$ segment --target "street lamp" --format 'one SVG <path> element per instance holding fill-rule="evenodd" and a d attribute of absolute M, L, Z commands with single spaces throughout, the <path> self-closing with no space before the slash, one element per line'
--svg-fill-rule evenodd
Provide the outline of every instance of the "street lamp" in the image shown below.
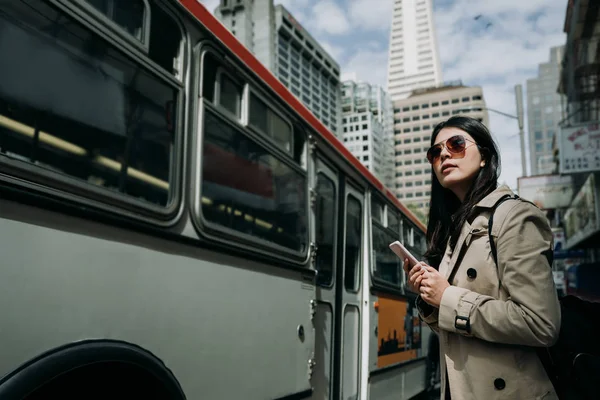
<path fill-rule="evenodd" d="M 458 112 L 471 111 L 480 111 L 485 110 L 499 114 L 508 118 L 515 119 L 518 121 L 520 141 L 521 152 L 522 170 L 522 175 L 523 177 L 527 176 L 526 161 L 525 145 L 523 117 L 522 91 L 522 87 L 520 84 L 515 86 L 515 90 L 517 111 L 517 116 L 509 114 L 493 109 L 486 107 L 475 107 L 475 106 L 457 110 Z"/>

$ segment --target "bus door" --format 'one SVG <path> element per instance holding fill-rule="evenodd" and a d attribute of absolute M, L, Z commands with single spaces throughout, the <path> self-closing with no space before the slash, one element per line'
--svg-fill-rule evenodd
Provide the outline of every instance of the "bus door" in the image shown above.
<path fill-rule="evenodd" d="M 315 364 L 311 381 L 314 389 L 312 399 L 326 400 L 333 399 L 333 354 L 338 351 L 338 344 L 334 340 L 335 315 L 336 311 L 336 282 L 338 255 L 337 247 L 340 242 L 338 237 L 340 192 L 339 187 L 339 174 L 321 160 L 317 158 L 316 173 L 315 232 L 316 236 L 317 254 L 315 262 L 315 267 L 317 271 L 317 303 L 314 321 L 315 329 Z"/>
<path fill-rule="evenodd" d="M 338 258 L 340 259 L 339 272 L 336 277 L 337 294 L 336 308 L 339 312 L 336 317 L 336 343 L 340 343 L 341 347 L 338 351 L 335 364 L 337 373 L 335 398 L 347 400 L 352 399 L 358 399 L 360 394 L 361 336 L 362 319 L 361 314 L 361 277 L 363 253 L 362 255 L 364 228 L 363 219 L 364 209 L 364 193 L 352 187 L 346 179 L 343 184 L 343 201 L 340 213 L 340 226 L 341 235 L 339 235 Z"/>

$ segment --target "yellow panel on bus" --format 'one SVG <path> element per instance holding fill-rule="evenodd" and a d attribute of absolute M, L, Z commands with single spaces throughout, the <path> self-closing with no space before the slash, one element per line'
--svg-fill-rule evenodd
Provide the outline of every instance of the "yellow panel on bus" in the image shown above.
<path fill-rule="evenodd" d="M 417 358 L 417 351 L 420 347 L 420 321 L 413 306 L 413 302 L 408 299 L 387 295 L 380 295 L 375 305 L 378 316 L 378 346 L 377 367 L 382 368 L 391 365 L 411 360 Z"/>

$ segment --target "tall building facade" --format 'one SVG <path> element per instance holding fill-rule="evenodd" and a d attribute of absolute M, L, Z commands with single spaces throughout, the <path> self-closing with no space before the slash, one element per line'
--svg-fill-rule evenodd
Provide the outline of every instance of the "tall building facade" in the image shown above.
<path fill-rule="evenodd" d="M 564 54 L 564 45 L 551 48 L 549 62 L 539 64 L 538 78 L 528 79 L 526 84 L 527 92 L 527 111 L 530 163 L 531 175 L 551 174 L 555 168 L 553 152 L 553 139 L 558 131 L 561 119 L 561 112 L 562 96 L 556 92 L 560 81 L 561 65 Z"/>
<path fill-rule="evenodd" d="M 431 168 L 426 158 L 426 153 L 431 145 L 431 134 L 436 125 L 452 116 L 463 115 L 476 118 L 488 126 L 489 119 L 481 87 L 466 87 L 459 81 L 455 81 L 429 88 L 416 90 L 407 99 L 394 101 L 394 136 L 395 158 L 395 182 L 394 189 L 397 197 L 407 204 L 414 203 L 422 212 L 427 213 L 431 194 Z"/>
<path fill-rule="evenodd" d="M 393 139 L 393 109 L 391 100 L 383 88 L 363 82 L 344 81 L 342 88 L 342 120 L 343 140 L 347 148 L 379 179 L 389 188 L 393 189 L 393 160 L 394 156 Z"/>
<path fill-rule="evenodd" d="M 287 87 L 299 98 L 326 127 L 339 137 L 341 136 L 340 123 L 341 119 L 340 106 L 341 86 L 339 65 L 282 5 L 274 5 L 273 0 L 222 0 L 215 11 L 215 16 Z"/>
<path fill-rule="evenodd" d="M 414 89 L 430 87 L 438 85 L 442 82 L 442 75 L 433 18 L 432 0 L 395 0 L 394 5 L 390 38 L 390 46 L 388 58 L 388 65 L 387 90 L 393 101 L 407 98 Z"/>

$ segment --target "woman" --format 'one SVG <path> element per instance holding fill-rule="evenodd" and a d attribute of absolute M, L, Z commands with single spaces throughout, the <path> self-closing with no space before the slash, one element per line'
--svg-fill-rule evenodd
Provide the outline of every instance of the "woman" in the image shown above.
<path fill-rule="evenodd" d="M 432 166 L 432 194 L 427 235 L 428 249 L 426 256 L 432 266 L 421 261 L 408 272 L 408 261 L 404 263 L 410 289 L 419 294 L 416 304 L 421 317 L 439 336 L 442 385 L 442 399 L 472 400 L 513 399 L 557 399 L 556 393 L 536 353 L 536 347 L 550 346 L 557 340 L 560 324 L 560 309 L 551 271 L 552 233 L 545 215 L 531 203 L 518 200 L 506 201 L 495 210 L 493 223 L 492 236 L 497 249 L 498 266 L 491 255 L 488 234 L 488 220 L 491 209 L 501 197 L 512 193 L 508 186 L 497 187 L 500 162 L 496 146 L 487 128 L 475 119 L 464 117 L 453 117 L 435 127 L 427 157 Z"/>

